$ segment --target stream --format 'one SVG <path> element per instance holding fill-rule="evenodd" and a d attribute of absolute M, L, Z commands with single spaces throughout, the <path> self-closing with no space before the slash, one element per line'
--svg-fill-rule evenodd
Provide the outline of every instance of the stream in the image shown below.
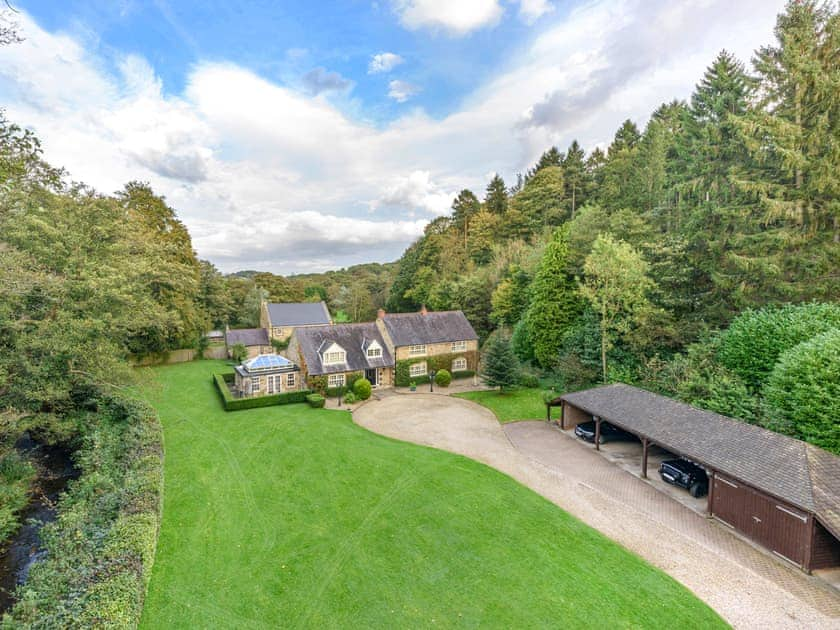
<path fill-rule="evenodd" d="M 46 551 L 41 548 L 39 532 L 42 526 L 56 519 L 56 504 L 59 496 L 69 481 L 79 476 L 79 471 L 74 467 L 69 451 L 59 446 L 50 446 L 38 443 L 25 434 L 14 446 L 35 465 L 37 472 L 30 501 L 20 514 L 21 526 L 17 533 L 10 538 L 0 557 L 0 613 L 9 609 L 15 602 L 14 592 L 17 586 L 25 581 L 33 564 L 45 555 Z"/>

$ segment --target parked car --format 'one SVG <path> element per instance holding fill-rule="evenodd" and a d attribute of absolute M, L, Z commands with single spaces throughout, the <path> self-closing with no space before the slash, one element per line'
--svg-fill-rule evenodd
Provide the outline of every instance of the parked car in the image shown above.
<path fill-rule="evenodd" d="M 636 441 L 638 438 L 632 434 L 625 431 L 607 422 L 601 421 L 600 442 L 601 444 L 612 441 Z M 585 423 L 578 424 L 575 429 L 575 435 L 579 438 L 589 442 L 595 442 L 596 424 L 593 420 Z"/>
<path fill-rule="evenodd" d="M 685 488 L 694 498 L 705 496 L 708 492 L 709 482 L 707 473 L 703 468 L 694 463 L 684 459 L 674 459 L 665 461 L 661 463 L 659 470 L 660 475 L 663 481 L 670 484 Z"/>

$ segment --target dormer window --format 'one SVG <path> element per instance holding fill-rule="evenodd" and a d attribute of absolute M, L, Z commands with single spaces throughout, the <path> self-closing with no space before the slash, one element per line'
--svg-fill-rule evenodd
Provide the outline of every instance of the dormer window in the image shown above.
<path fill-rule="evenodd" d="M 373 341 L 367 348 L 366 352 L 367 358 L 371 359 L 374 358 L 380 358 L 384 355 L 381 346 L 375 341 Z"/>
<path fill-rule="evenodd" d="M 327 365 L 342 364 L 346 362 L 346 351 L 337 344 L 333 343 L 329 347 L 325 349 L 322 355 L 322 364 Z"/>

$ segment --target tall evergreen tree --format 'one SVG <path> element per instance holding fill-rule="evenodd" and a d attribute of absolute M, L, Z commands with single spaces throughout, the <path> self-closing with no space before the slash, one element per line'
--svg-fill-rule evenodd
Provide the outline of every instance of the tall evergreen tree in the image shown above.
<path fill-rule="evenodd" d="M 562 162 L 566 196 L 570 209 L 569 216 L 573 219 L 577 208 L 584 204 L 589 190 L 589 175 L 585 162 L 585 153 L 575 138 L 570 145 Z"/>
<path fill-rule="evenodd" d="M 564 334 L 572 325 L 581 312 L 581 304 L 578 295 L 575 281 L 569 270 L 568 249 L 569 228 L 568 224 L 556 230 L 551 240 L 544 251 L 540 266 L 531 285 L 529 306 L 526 314 L 527 328 L 537 361 L 544 368 L 552 367 L 557 361 Z"/>
<path fill-rule="evenodd" d="M 495 215 L 500 216 L 507 210 L 508 202 L 508 196 L 504 181 L 497 173 L 487 186 L 484 204 L 488 211 Z"/>
<path fill-rule="evenodd" d="M 497 333 L 488 342 L 482 358 L 482 366 L 481 375 L 487 385 L 494 388 L 498 386 L 501 392 L 506 388 L 513 386 L 516 382 L 518 369 L 516 359 L 511 349 L 509 339 Z"/>

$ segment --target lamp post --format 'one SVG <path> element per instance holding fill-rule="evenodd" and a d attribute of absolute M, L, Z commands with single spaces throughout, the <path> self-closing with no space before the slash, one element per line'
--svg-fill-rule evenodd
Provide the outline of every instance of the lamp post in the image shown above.
<path fill-rule="evenodd" d="M 435 377 L 436 372 L 437 371 L 433 370 L 429 372 L 430 382 L 430 392 L 433 392 L 433 388 Z"/>

